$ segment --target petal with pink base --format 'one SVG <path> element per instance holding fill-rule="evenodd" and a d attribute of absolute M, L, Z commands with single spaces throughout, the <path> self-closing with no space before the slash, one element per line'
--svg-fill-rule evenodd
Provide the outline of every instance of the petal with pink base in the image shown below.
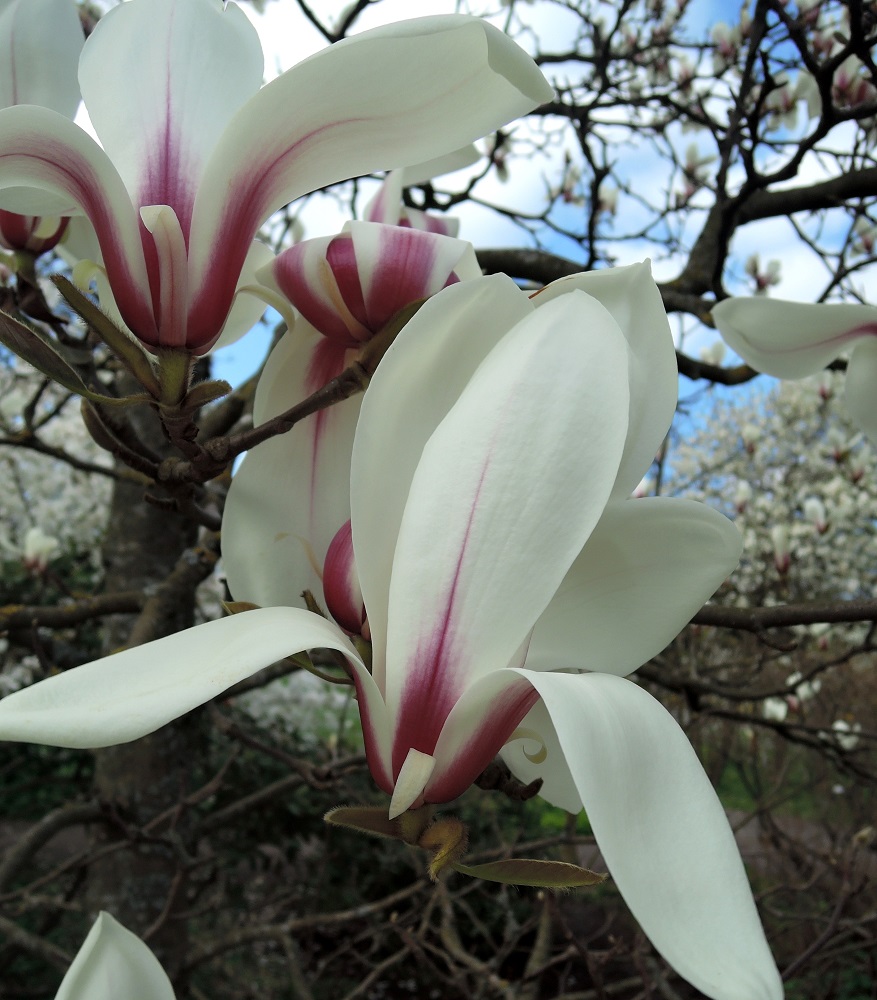
<path fill-rule="evenodd" d="M 476 678 L 509 665 L 597 523 L 610 494 L 625 441 L 627 414 L 627 349 L 623 335 L 605 308 L 584 293 L 572 292 L 538 310 L 514 328 L 486 358 L 424 448 L 412 482 L 396 542 L 390 586 L 385 695 L 391 714 L 399 719 L 429 720 L 439 729 L 461 695 Z M 354 542 L 360 529 L 354 509 Z M 600 337 L 586 335 L 597 328 Z"/>

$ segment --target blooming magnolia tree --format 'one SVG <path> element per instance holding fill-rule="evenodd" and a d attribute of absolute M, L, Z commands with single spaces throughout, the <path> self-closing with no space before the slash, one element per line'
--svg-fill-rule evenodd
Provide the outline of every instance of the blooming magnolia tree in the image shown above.
<path fill-rule="evenodd" d="M 515 3 L 377 25 L 382 3 L 356 2 L 339 14 L 281 0 L 257 6 L 267 22 L 281 10 L 313 29 L 317 51 L 267 82 L 257 14 L 221 0 L 137 0 L 78 9 L 71 0 L 7 0 L 0 10 L 6 60 L 0 127 L 0 238 L 4 246 L 2 402 L 4 657 L 0 734 L 10 752 L 10 847 L 0 864 L 0 957 L 13 997 L 136 998 L 427 995 L 548 996 L 662 995 L 777 1000 L 787 979 L 802 996 L 825 996 L 841 974 L 820 955 L 861 920 L 847 970 L 865 969 L 875 925 L 860 905 L 874 833 L 860 804 L 874 789 L 875 470 L 874 307 L 869 305 L 876 100 L 873 21 L 860 5 L 759 3 L 734 25 L 704 25 L 697 4 Z M 257 375 L 237 387 L 210 375 L 223 347 L 253 355 L 251 329 L 270 304 L 283 318 Z M 764 373 L 796 379 L 830 366 L 819 382 L 739 406 L 718 394 Z M 775 848 L 752 859 L 741 835 L 753 814 Z M 825 854 L 843 850 L 843 878 L 823 862 L 814 816 L 833 821 Z M 803 856 L 816 869 L 812 900 L 784 862 Z M 825 924 L 799 917 L 813 899 L 834 916 Z M 777 219 L 788 228 L 784 255 L 769 256 Z M 843 822 L 816 807 L 844 796 Z M 94 134 L 72 120 L 81 95 Z M 726 363 L 716 329 L 742 361 Z"/>

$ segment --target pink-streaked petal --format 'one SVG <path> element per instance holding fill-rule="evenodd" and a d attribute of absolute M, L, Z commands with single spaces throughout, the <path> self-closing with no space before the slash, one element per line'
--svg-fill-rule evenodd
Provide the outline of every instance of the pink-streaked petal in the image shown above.
<path fill-rule="evenodd" d="M 674 638 L 737 565 L 742 547 L 740 532 L 726 517 L 698 502 L 670 498 L 642 498 L 611 503 L 533 631 L 526 666 L 538 669 L 579 668 L 622 675 L 632 672 L 662 650 Z"/>
<path fill-rule="evenodd" d="M 103 150 L 81 129 L 66 118 L 50 110 L 33 106 L 21 106 L 0 110 L 0 187 L 37 189 L 30 214 L 52 214 L 52 207 L 60 202 L 78 207 L 89 219 L 97 235 L 117 304 L 130 328 L 144 338 L 154 337 L 156 328 L 148 293 L 149 286 L 139 231 L 140 223 L 118 173 Z M 12 210 L 21 211 L 21 205 L 6 202 L 0 189 L 0 204 Z M 40 192 L 48 194 L 48 202 L 42 206 L 37 199 Z"/>
<path fill-rule="evenodd" d="M 451 286 L 428 301 L 404 328 L 379 365 L 363 401 L 352 458 L 350 498 L 356 559 L 373 641 L 373 670 L 376 682 L 383 690 L 390 576 L 397 536 L 412 477 L 426 441 L 454 403 L 479 364 L 514 324 L 534 311 L 526 295 L 507 277 L 499 275 Z"/>
<path fill-rule="evenodd" d="M 729 298 L 715 306 L 712 311 L 714 321 L 726 343 L 745 361 L 757 370 L 779 378 L 797 379 L 816 373 L 845 351 L 868 339 L 877 339 L 877 308 L 858 304 L 808 304 L 756 297 Z"/>
<path fill-rule="evenodd" d="M 538 699 L 538 695 L 526 679 L 511 670 L 499 670 L 481 678 L 464 692 L 449 714 L 435 745 L 436 767 L 425 790 L 425 801 L 437 803 L 447 802 L 463 793 L 492 761 Z M 414 747 L 422 737 L 418 729 L 427 729 L 423 719 L 412 718 L 400 720 L 399 725 L 407 724 L 407 738 Z M 397 743 L 402 744 L 407 741 L 397 735 Z"/>
<path fill-rule="evenodd" d="M 63 236 L 70 219 L 48 216 L 27 216 L 0 210 L 0 245 L 10 250 L 27 250 L 35 254 L 39 254 L 53 248 Z"/>
<path fill-rule="evenodd" d="M 346 233 L 302 241 L 279 254 L 272 263 L 257 275 L 260 281 L 284 295 L 311 326 L 343 347 L 353 347 L 373 334 L 365 325 L 356 262 L 350 237 Z"/>
<path fill-rule="evenodd" d="M 552 91 L 528 55 L 499 30 L 482 21 L 461 14 L 408 21 L 373 30 L 331 46 L 278 77 L 246 103 L 227 128 L 210 159 L 197 195 L 190 245 L 194 299 L 191 314 L 195 334 L 199 324 L 214 326 L 227 288 L 235 286 L 242 259 L 239 247 L 248 245 L 262 222 L 277 208 L 323 185 L 377 170 L 423 162 L 481 136 L 551 98 Z"/>
<path fill-rule="evenodd" d="M 593 296 L 606 307 L 622 330 L 631 348 L 629 356 L 630 400 L 629 436 L 613 495 L 622 498 L 631 494 L 651 465 L 672 421 L 677 401 L 678 379 L 674 343 L 660 293 L 652 277 L 649 262 L 590 272 L 555 281 L 533 297 L 537 307 L 576 287 Z"/>
<path fill-rule="evenodd" d="M 354 660 L 348 657 L 350 668 L 350 675 L 354 682 L 362 727 L 366 754 L 370 770 L 375 781 L 382 790 L 392 796 L 394 788 L 390 757 L 391 745 L 391 731 L 389 718 L 384 700 L 371 674 L 359 659 Z"/>
<path fill-rule="evenodd" d="M 684 978 L 714 1000 L 781 1000 L 784 991 L 762 929 L 736 843 L 722 807 L 692 747 L 674 719 L 650 695 L 629 681 L 607 674 L 576 675 L 520 671 L 539 692 L 547 708 L 557 740 L 609 870 L 631 910 L 657 949 Z M 553 755 L 549 752 L 541 769 L 550 773 Z M 534 768 L 527 766 L 521 776 L 529 779 Z"/>
<path fill-rule="evenodd" d="M 186 253 L 185 237 L 174 209 L 167 205 L 148 205 L 140 209 L 141 219 L 153 242 L 157 275 L 157 286 L 160 290 L 157 303 L 157 319 L 158 331 L 155 341 L 146 341 L 154 347 L 183 349 L 188 343 L 186 324 L 188 297 L 188 271 Z"/>
<path fill-rule="evenodd" d="M 398 724 L 418 719 L 424 741 L 435 740 L 455 703 L 476 678 L 509 665 L 597 523 L 609 497 L 624 446 L 628 408 L 627 349 L 623 335 L 606 310 L 585 293 L 574 292 L 539 309 L 509 332 L 479 367 L 457 401 L 427 442 L 413 477 L 397 541 L 390 586 L 385 699 Z M 394 749 L 394 762 L 408 733 L 399 731 Z M 596 327 L 601 336 L 586 336 Z"/>
<path fill-rule="evenodd" d="M 131 741 L 146 735 L 216 697 L 236 683 L 285 656 L 316 647 L 338 650 L 352 663 L 360 663 L 358 655 L 341 630 L 318 615 L 295 608 L 277 607 L 255 610 L 201 625 L 75 668 L 18 691 L 0 701 L 0 739 L 77 748 L 97 748 Z"/>
<path fill-rule="evenodd" d="M 846 374 L 844 396 L 846 405 L 850 413 L 872 443 L 877 445 L 877 336 L 860 343 L 852 353 Z"/>
<path fill-rule="evenodd" d="M 348 225 L 358 267 L 368 325 L 374 331 L 380 330 L 400 309 L 412 302 L 433 295 L 448 285 L 464 278 L 480 277 L 481 273 L 471 244 L 448 237 L 400 226 L 382 226 L 366 222 L 353 222 Z"/>
<path fill-rule="evenodd" d="M 136 205 L 169 205 L 175 212 L 188 239 L 195 193 L 206 161 L 232 117 L 260 89 L 264 62 L 258 34 L 236 3 L 225 8 L 219 0 L 132 0 L 110 10 L 98 23 L 84 50 L 80 70 L 81 89 L 93 125 Z M 125 81 L 121 87 L 107 86 L 107 80 Z M 243 245 L 248 248 L 253 232 Z"/>
<path fill-rule="evenodd" d="M 174 1000 L 174 992 L 170 981 L 157 959 L 145 943 L 103 910 L 97 918 L 62 982 L 54 1000 L 119 1000 L 123 997 L 141 1000 Z"/>
<path fill-rule="evenodd" d="M 331 539 L 350 517 L 350 467 L 353 439 L 362 396 L 355 396 L 303 420 L 288 433 L 266 441 L 248 454 L 232 481 L 225 508 L 223 530 L 223 564 L 234 598 L 261 604 L 302 605 L 301 591 L 309 588 L 320 603 L 323 599 L 320 574 Z M 344 368 L 351 357 L 302 321 L 284 336 L 272 352 L 259 383 L 254 410 L 254 421 L 260 424 L 305 398 Z"/>
<path fill-rule="evenodd" d="M 84 34 L 74 5 L 68 0 L 16 0 L 6 4 L 0 18 L 0 107 L 22 104 L 46 107 L 72 119 L 80 102 L 77 68 L 84 41 Z"/>

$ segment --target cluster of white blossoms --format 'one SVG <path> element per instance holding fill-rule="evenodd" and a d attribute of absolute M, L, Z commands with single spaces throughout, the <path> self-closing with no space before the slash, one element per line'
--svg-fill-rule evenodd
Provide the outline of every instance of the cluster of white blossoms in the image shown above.
<path fill-rule="evenodd" d="M 42 386 L 43 380 L 27 366 L 12 358 L 0 365 L 0 441 L 6 444 L 0 456 L 0 560 L 44 557 L 48 554 L 95 555 L 105 529 L 111 481 L 108 477 L 88 470 L 87 466 L 110 467 L 110 457 L 96 445 L 86 431 L 79 414 L 77 403 L 64 390 Z M 35 396 L 39 401 L 30 418 L 41 450 L 29 447 L 29 436 L 22 415 Z M 40 543 L 36 534 L 55 540 L 49 551 Z M 80 469 L 63 460 L 65 456 L 86 467 Z"/>

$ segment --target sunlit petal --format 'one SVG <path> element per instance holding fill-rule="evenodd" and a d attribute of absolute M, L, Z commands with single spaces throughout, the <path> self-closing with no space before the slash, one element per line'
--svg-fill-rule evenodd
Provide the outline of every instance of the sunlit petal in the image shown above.
<path fill-rule="evenodd" d="M 320 616 L 294 608 L 265 608 L 218 620 L 85 664 L 18 691 L 0 701 L 0 739 L 79 748 L 94 748 L 124 743 L 142 737 L 208 701 L 241 680 L 285 656 L 318 646 L 338 650 L 354 663 L 360 659 L 342 632 Z"/>
<path fill-rule="evenodd" d="M 857 304 L 807 304 L 755 297 L 749 298 L 729 298 L 715 306 L 712 311 L 713 319 L 726 342 L 742 359 L 759 371 L 781 378 L 799 378 L 816 373 L 841 354 L 864 340 L 877 338 L 877 308 Z"/>
<path fill-rule="evenodd" d="M 737 565 L 742 546 L 742 537 L 732 522 L 714 510 L 694 501 L 668 498 L 644 498 L 617 502 L 609 506 L 533 631 L 526 666 L 541 669 L 582 668 L 624 676 L 655 656 L 674 638 Z"/>
<path fill-rule="evenodd" d="M 649 262 L 624 267 L 608 268 L 576 275 L 551 283 L 533 298 L 537 306 L 567 292 L 571 288 L 579 288 L 598 299 L 610 312 L 624 333 L 630 346 L 630 403 L 629 434 L 614 493 L 619 498 L 631 494 L 652 463 L 674 416 L 677 396 L 677 368 L 673 341 L 660 293 L 652 277 Z"/>
<path fill-rule="evenodd" d="M 141 1000 L 174 1000 L 174 993 L 170 981 L 153 953 L 142 940 L 124 927 L 108 913 L 101 911 L 61 984 L 54 1000 L 120 1000 L 126 998 Z"/>

